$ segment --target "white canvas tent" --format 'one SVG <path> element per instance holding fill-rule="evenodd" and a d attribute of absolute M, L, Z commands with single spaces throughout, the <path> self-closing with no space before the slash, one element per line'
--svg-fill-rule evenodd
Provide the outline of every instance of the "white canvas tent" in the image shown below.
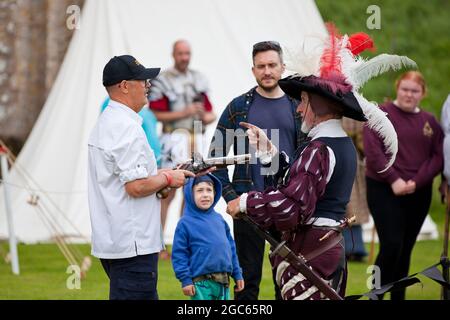
<path fill-rule="evenodd" d="M 255 84 L 251 71 L 251 48 L 254 43 L 263 40 L 276 40 L 285 46 L 297 47 L 307 34 L 325 34 L 324 24 L 313 0 L 284 0 L 275 2 L 271 0 L 189 0 L 86 0 L 82 13 L 80 29 L 75 33 L 55 83 L 40 115 L 10 175 L 12 205 L 16 235 L 19 241 L 33 243 L 50 240 L 55 234 L 54 226 L 48 224 L 37 209 L 28 203 L 31 193 L 39 196 L 39 201 L 53 216 L 64 236 L 82 236 L 78 241 L 90 241 L 90 225 L 87 201 L 87 138 L 98 116 L 100 106 L 107 94 L 101 84 L 103 66 L 113 55 L 130 54 L 136 57 L 147 67 L 160 66 L 164 68 L 172 66 L 171 47 L 174 41 L 183 37 L 191 43 L 193 51 L 191 66 L 205 73 L 210 82 L 212 102 L 218 115 L 232 98 L 246 91 Z M 179 210 L 179 202 L 172 207 L 168 217 L 166 239 L 170 242 Z M 0 238 L 7 237 L 3 192 L 0 192 Z M 30 186 L 32 192 L 22 189 L 26 184 Z M 23 171 L 29 175 L 28 179 L 22 178 Z M 206 133 L 211 136 L 214 125 Z M 223 200 L 218 207 L 225 209 Z"/>
<path fill-rule="evenodd" d="M 220 114 L 228 101 L 254 85 L 251 70 L 251 49 L 253 43 L 263 40 L 276 40 L 283 44 L 298 44 L 304 33 L 324 33 L 325 29 L 314 2 L 310 0 L 285 0 L 275 3 L 269 0 L 192 0 L 188 1 L 176 0 L 87 0 L 83 8 L 80 29 L 75 33 L 56 81 L 41 113 L 17 161 L 18 166 L 24 169 L 38 184 L 31 184 L 32 189 L 50 191 L 46 193 L 55 205 L 50 204 L 42 192 L 34 192 L 40 196 L 39 201 L 53 212 L 66 235 L 83 234 L 88 241 L 91 234 L 86 190 L 87 138 L 98 116 L 100 106 L 107 94 L 101 83 L 103 66 L 113 55 L 131 54 L 139 59 L 146 67 L 159 66 L 165 68 L 172 65 L 171 46 L 176 39 L 184 38 L 191 42 L 193 53 L 191 66 L 205 73 L 210 82 L 212 100 L 216 113 Z M 16 234 L 19 240 L 28 243 L 48 240 L 53 236 L 34 207 L 27 203 L 31 193 L 18 187 L 27 184 L 16 169 L 11 174 L 11 196 Z M 3 198 L 0 198 L 0 237 L 7 237 Z M 169 216 L 168 229 L 173 225 L 173 220 Z M 180 212 L 175 206 L 171 211 Z"/>

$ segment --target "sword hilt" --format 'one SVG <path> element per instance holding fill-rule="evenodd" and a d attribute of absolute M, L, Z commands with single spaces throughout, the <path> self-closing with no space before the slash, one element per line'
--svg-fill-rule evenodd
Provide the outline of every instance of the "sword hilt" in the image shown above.
<path fill-rule="evenodd" d="M 319 239 L 319 241 L 321 241 L 325 240 L 330 237 L 333 232 L 340 232 L 347 227 L 351 227 L 354 222 L 356 221 L 356 217 L 353 215 L 352 217 L 348 218 L 344 218 L 344 220 L 341 224 L 327 232 L 324 236 Z"/>

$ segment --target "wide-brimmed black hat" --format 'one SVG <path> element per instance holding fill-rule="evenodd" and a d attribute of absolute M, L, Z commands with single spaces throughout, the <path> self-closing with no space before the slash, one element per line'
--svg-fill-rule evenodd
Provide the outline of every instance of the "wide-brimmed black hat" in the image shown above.
<path fill-rule="evenodd" d="M 352 91 L 344 92 L 338 90 L 334 93 L 321 79 L 313 75 L 304 77 L 293 75 L 279 80 L 279 85 L 286 94 L 294 99 L 301 100 L 301 92 L 304 91 L 313 93 L 327 98 L 339 104 L 343 111 L 343 116 L 354 119 L 358 121 L 368 121 Z"/>
<path fill-rule="evenodd" d="M 293 50 L 284 50 L 290 54 L 286 60 L 286 70 L 294 74 L 279 81 L 279 85 L 285 93 L 294 98 L 300 99 L 302 91 L 313 93 L 328 99 L 341 107 L 344 116 L 360 121 L 367 121 L 367 127 L 377 133 L 383 141 L 387 154 L 391 155 L 385 168 L 380 173 L 386 171 L 394 163 L 398 148 L 397 134 L 394 127 L 383 110 L 374 103 L 367 100 L 359 91 L 368 80 L 389 70 L 397 70 L 403 67 L 417 67 L 416 63 L 407 57 L 387 54 L 382 54 L 365 61 L 358 55 L 365 50 L 374 50 L 374 44 L 370 36 L 362 32 L 349 35 L 342 36 L 333 23 L 327 23 L 328 37 L 322 41 L 322 46 L 312 50 L 305 50 L 305 45 L 301 46 L 301 50 L 292 55 Z"/>
<path fill-rule="evenodd" d="M 153 79 L 160 73 L 160 68 L 145 68 L 137 59 L 130 55 L 122 55 L 113 57 L 105 66 L 103 72 L 103 85 L 106 87 L 119 83 L 124 80 L 142 80 Z"/>

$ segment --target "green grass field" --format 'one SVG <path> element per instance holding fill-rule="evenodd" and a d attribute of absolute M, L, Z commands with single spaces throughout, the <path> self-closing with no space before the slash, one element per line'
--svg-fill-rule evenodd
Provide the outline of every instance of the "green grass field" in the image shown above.
<path fill-rule="evenodd" d="M 67 281 L 71 274 L 67 273 L 68 264 L 56 246 L 52 244 L 41 244 L 39 245 L 19 245 L 21 275 L 17 276 L 12 274 L 10 265 L 2 259 L 0 263 L 0 300 L 8 299 L 13 300 L 45 299 L 60 300 L 95 300 L 108 298 L 108 280 L 97 258 L 92 258 L 93 264 L 85 279 L 81 281 L 80 289 L 67 289 Z M 422 241 L 417 243 L 413 254 L 411 274 L 422 270 L 426 267 L 438 262 L 442 247 L 440 241 Z M 179 300 L 185 298 L 182 294 L 179 282 L 175 278 L 170 261 L 159 261 L 159 275 L 158 288 L 160 299 Z M 366 282 L 369 275 L 366 272 L 368 264 L 364 263 L 350 263 L 347 295 L 357 294 L 367 292 Z M 440 287 L 432 281 L 424 277 L 420 277 L 424 285 L 416 284 L 408 289 L 407 299 L 428 300 L 435 300 L 440 298 Z M 267 258 L 264 263 L 264 272 L 261 286 L 260 299 L 267 300 L 272 300 L 274 296 L 270 267 Z M 88 255 L 90 251 L 90 245 L 76 245 L 82 253 Z M 7 244 L 2 244 L 3 253 L 7 250 Z"/>

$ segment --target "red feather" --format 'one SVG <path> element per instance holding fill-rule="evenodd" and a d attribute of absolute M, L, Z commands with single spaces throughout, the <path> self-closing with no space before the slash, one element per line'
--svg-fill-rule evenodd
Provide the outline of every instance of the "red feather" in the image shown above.
<path fill-rule="evenodd" d="M 370 50 L 373 51 L 375 50 L 374 43 L 370 36 L 363 32 L 359 32 L 354 34 L 349 37 L 349 43 L 347 46 L 348 49 L 350 49 L 353 55 L 357 55 L 362 52 L 366 50 Z"/>
<path fill-rule="evenodd" d="M 330 78 L 338 74 L 342 74 L 341 69 L 341 59 L 339 53 L 341 46 L 341 42 L 342 36 L 339 35 L 337 30 L 333 23 L 327 23 L 326 26 L 329 33 L 329 47 L 325 48 L 321 57 L 320 62 L 320 78 Z"/>
<path fill-rule="evenodd" d="M 342 37 L 333 23 L 327 23 L 326 25 L 329 35 L 329 42 L 323 52 L 320 61 L 320 77 L 313 80 L 316 84 L 329 90 L 335 94 L 339 91 L 343 93 L 346 93 L 352 90 L 352 86 L 346 82 L 346 79 L 342 72 L 341 68 L 342 60 L 340 54 L 342 46 Z"/>

